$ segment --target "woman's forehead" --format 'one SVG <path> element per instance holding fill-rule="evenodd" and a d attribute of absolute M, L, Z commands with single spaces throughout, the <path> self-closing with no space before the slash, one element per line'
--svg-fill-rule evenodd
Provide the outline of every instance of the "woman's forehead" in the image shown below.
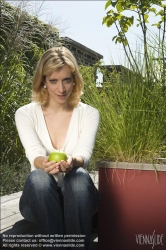
<path fill-rule="evenodd" d="M 66 65 L 63 66 L 57 69 L 52 70 L 48 75 L 49 77 L 54 75 L 54 76 L 58 75 L 56 76 L 65 75 L 72 76 L 72 73 L 70 68 Z"/>

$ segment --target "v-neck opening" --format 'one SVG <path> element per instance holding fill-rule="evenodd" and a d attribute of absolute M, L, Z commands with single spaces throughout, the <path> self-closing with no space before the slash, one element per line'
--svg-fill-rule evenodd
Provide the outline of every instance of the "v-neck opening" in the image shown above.
<path fill-rule="evenodd" d="M 49 143 L 53 150 L 58 151 L 63 151 L 67 143 L 67 140 L 72 126 L 74 114 L 75 112 L 75 108 L 73 109 L 69 124 L 66 135 L 64 142 L 64 144 L 62 148 L 60 149 L 56 149 L 53 145 L 50 135 L 48 130 L 46 121 L 41 105 L 39 105 L 43 121 L 44 121 L 44 128 L 47 132 L 47 137 L 49 141 Z"/>

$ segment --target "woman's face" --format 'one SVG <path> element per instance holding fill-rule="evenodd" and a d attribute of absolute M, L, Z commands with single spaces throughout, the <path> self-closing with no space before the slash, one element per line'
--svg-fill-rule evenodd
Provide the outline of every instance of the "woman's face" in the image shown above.
<path fill-rule="evenodd" d="M 49 76 L 46 76 L 45 84 L 47 88 L 47 90 L 49 94 L 49 101 L 53 101 L 60 104 L 67 103 L 67 101 L 73 90 L 74 84 L 75 84 L 74 81 L 70 68 L 66 65 L 64 65 L 64 66 L 54 72 Z"/>

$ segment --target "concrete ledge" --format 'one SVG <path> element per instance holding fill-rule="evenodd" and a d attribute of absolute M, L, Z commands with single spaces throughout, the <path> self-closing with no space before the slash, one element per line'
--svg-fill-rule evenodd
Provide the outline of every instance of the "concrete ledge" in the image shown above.
<path fill-rule="evenodd" d="M 110 162 L 104 161 L 100 161 L 96 163 L 96 166 L 99 168 L 111 168 L 122 169 L 126 169 L 143 170 L 148 170 L 155 171 L 153 170 L 160 171 L 165 171 L 166 173 L 166 164 L 152 164 L 140 163 L 136 163 L 120 162 Z"/>
<path fill-rule="evenodd" d="M 93 181 L 97 189 L 98 189 L 98 185 L 99 179 L 98 171 L 90 171 L 89 174 Z"/>

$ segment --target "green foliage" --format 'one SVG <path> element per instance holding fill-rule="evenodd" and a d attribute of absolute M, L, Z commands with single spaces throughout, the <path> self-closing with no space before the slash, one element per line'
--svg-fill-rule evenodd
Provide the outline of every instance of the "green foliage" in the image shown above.
<path fill-rule="evenodd" d="M 118 72 L 114 71 L 108 74 L 108 77 L 103 84 L 102 89 L 98 89 L 92 79 L 95 68 L 87 67 L 80 68 L 80 69 L 85 80 L 85 89 L 82 98 L 84 102 L 95 107 L 99 110 L 101 117 L 100 126 L 94 151 L 94 158 L 92 158 L 92 162 L 99 160 L 107 160 L 131 162 L 142 162 L 151 163 L 155 157 L 158 157 L 162 155 L 166 144 L 166 109 L 165 94 L 161 85 L 156 84 L 152 81 L 150 85 L 148 80 L 141 75 L 132 73 L 129 71 L 122 71 L 121 75 Z"/>
<path fill-rule="evenodd" d="M 117 43 L 122 43 L 125 53 L 132 68 L 134 71 L 135 67 L 140 73 L 139 63 L 138 65 L 134 57 L 127 38 L 127 33 L 134 24 L 137 27 L 141 27 L 143 40 L 143 46 L 144 50 L 143 52 L 144 60 L 146 71 L 147 77 L 149 74 L 149 55 L 148 32 L 148 24 L 155 27 L 161 30 L 159 31 L 162 38 L 158 46 L 158 50 L 162 50 L 162 59 L 165 60 L 165 52 L 164 48 L 165 44 L 166 24 L 166 6 L 162 2 L 164 1 L 156 0 L 143 0 L 139 1 L 135 0 L 131 1 L 121 0 L 110 0 L 106 2 L 105 9 L 111 8 L 107 12 L 105 17 L 103 19 L 103 23 L 108 27 L 115 25 L 118 33 L 111 39 Z M 152 14 L 159 19 L 157 23 L 149 23 L 149 18 Z"/>
<path fill-rule="evenodd" d="M 106 23 L 107 26 L 107 22 L 109 19 L 114 17 L 114 22 L 118 20 L 119 21 L 121 26 L 126 25 L 126 24 L 120 19 L 125 17 L 126 18 L 127 26 L 130 27 L 133 25 L 134 21 L 134 16 L 130 17 L 121 15 L 119 14 L 121 13 L 128 10 L 129 11 L 137 13 L 140 18 L 141 19 L 137 19 L 138 23 L 138 25 L 141 25 L 141 23 L 144 19 L 145 23 L 148 23 L 149 21 L 149 17 L 150 13 L 154 13 L 156 16 L 160 16 L 160 18 L 161 18 L 159 22 L 161 21 L 163 22 L 164 11 L 165 5 L 159 0 L 150 0 L 139 1 L 135 0 L 131 1 L 121 0 L 114 1 L 108 0 L 105 5 L 105 9 L 107 9 L 109 7 L 113 7 L 114 9 L 107 12 L 107 14 L 105 18 L 104 16 L 103 23 Z M 157 7 L 163 8 L 157 11 Z M 156 6 L 156 8 L 153 7 Z"/>
<path fill-rule="evenodd" d="M 7 163 L 3 165 L 0 166 L 1 176 L 1 185 L 0 196 L 1 196 L 12 193 L 22 191 L 25 183 L 25 181 L 30 171 L 30 167 L 27 161 L 25 159 L 24 163 L 19 164 L 17 163 L 13 163 L 12 165 Z"/>
<path fill-rule="evenodd" d="M 8 70 L 4 66 L 4 64 L 1 65 L 0 69 L 2 88 L 0 93 L 1 101 L 1 111 L 2 109 L 1 116 L 1 144 L 2 154 L 1 158 L 2 162 L 11 163 L 22 160 L 24 158 L 24 154 L 22 146 L 17 135 L 17 133 L 14 120 L 14 116 L 15 112 L 20 106 L 24 105 L 30 101 L 30 97 L 31 93 L 30 86 L 21 62 L 16 56 L 10 60 L 11 65 L 8 66 Z"/>

